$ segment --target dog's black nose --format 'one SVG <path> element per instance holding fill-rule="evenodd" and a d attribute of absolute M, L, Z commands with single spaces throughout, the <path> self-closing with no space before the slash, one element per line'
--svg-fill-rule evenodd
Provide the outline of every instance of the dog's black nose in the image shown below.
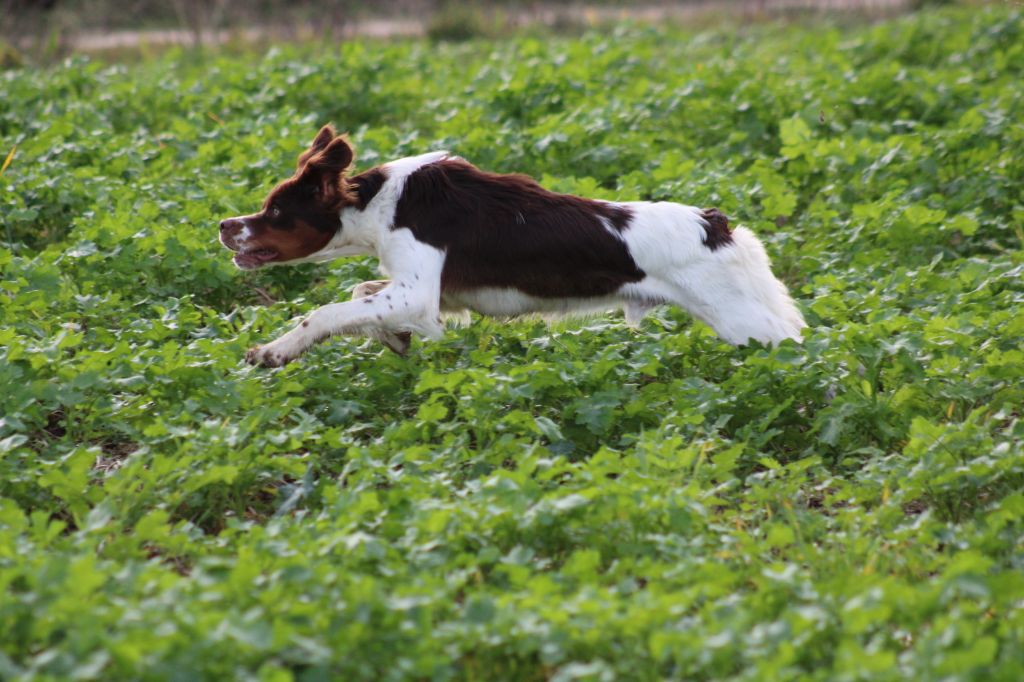
<path fill-rule="evenodd" d="M 219 223 L 219 228 L 221 232 L 224 232 L 228 227 L 229 220 L 224 220 Z"/>

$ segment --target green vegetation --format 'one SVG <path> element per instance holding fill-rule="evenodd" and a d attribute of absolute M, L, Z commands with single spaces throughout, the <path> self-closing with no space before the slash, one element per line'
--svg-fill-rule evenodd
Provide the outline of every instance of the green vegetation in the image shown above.
<path fill-rule="evenodd" d="M 771 27 L 695 35 L 640 27 L 581 38 L 434 45 L 368 43 L 275 49 L 260 59 L 172 54 L 124 68 L 78 58 L 45 71 L 17 70 L 0 74 L 0 160 L 18 148 L 0 179 L 0 486 L 0 679 L 714 679 L 1024 679 L 1024 309 L 1024 26 L 1018 11 L 936 9 L 869 28 Z M 282 370 L 254 369 L 241 362 L 245 349 L 278 334 L 290 319 L 376 275 L 368 259 L 241 274 L 216 242 L 217 220 L 253 210 L 324 121 L 352 130 L 361 166 L 446 147 L 488 169 L 531 173 L 556 190 L 620 199 L 668 199 L 721 208 L 759 233 L 812 324 L 804 344 L 732 349 L 676 309 L 658 310 L 633 332 L 616 315 L 557 326 L 478 320 L 400 358 L 369 342 L 336 339 Z"/>

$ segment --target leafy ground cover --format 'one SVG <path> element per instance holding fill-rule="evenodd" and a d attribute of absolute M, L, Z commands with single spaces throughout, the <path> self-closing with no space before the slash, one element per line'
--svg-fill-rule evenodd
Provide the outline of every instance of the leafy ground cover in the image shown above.
<path fill-rule="evenodd" d="M 0 253 L 0 678 L 9 679 L 829 679 L 1023 679 L 1024 633 L 1024 350 L 1024 232 L 1024 39 L 1020 12 L 994 8 L 934 11 L 860 28 L 772 27 L 696 34 L 632 27 L 611 35 L 442 45 L 360 43 L 275 49 L 258 58 L 172 54 L 125 68 L 79 58 L 47 70 L 11 70 L 0 75 L 0 143 L 17 150 L 0 179 L 4 247 Z M 668 199 L 720 208 L 760 233 L 811 324 L 805 344 L 733 349 L 679 311 L 660 309 L 633 332 L 616 316 L 554 326 L 476 320 L 402 359 L 361 341 L 332 341 L 281 371 L 249 368 L 240 357 L 305 310 L 336 299 L 375 271 L 366 259 L 242 274 L 215 242 L 217 219 L 251 210 L 326 120 L 352 131 L 361 165 L 446 147 L 489 169 L 532 173 L 553 189 L 618 199 Z"/>

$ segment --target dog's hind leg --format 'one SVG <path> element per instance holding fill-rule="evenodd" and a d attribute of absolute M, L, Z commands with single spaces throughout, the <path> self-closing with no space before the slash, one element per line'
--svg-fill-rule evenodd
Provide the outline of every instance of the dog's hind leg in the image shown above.
<path fill-rule="evenodd" d="M 805 322 L 785 287 L 773 274 L 768 256 L 758 238 L 745 227 L 729 228 L 728 220 L 720 211 L 664 202 L 626 204 L 635 212 L 629 227 L 621 235 L 638 267 L 647 274 L 643 280 L 624 285 L 619 292 L 626 300 L 669 302 L 677 305 L 714 329 L 718 335 L 731 344 L 740 345 L 754 339 L 763 343 L 777 343 L 785 339 L 800 341 Z M 637 319 L 639 310 L 626 307 L 627 321 Z"/>
<path fill-rule="evenodd" d="M 412 332 L 393 332 L 385 330 L 377 330 L 367 335 L 380 342 L 390 350 L 402 356 L 406 355 L 411 344 Z M 363 282 L 355 286 L 352 291 L 352 300 L 360 299 L 377 293 L 389 285 L 389 280 Z"/>
<path fill-rule="evenodd" d="M 732 232 L 731 243 L 703 254 L 701 258 L 670 278 L 675 290 L 673 301 L 713 328 L 719 336 L 731 344 L 742 345 L 753 339 L 765 343 L 777 343 L 785 339 L 800 341 L 806 324 L 785 286 L 772 273 L 769 260 L 760 241 L 747 229 L 740 227 Z"/>
<path fill-rule="evenodd" d="M 658 302 L 638 299 L 628 299 L 622 303 L 622 308 L 627 326 L 635 328 L 639 326 L 641 321 L 646 314 L 658 304 Z"/>

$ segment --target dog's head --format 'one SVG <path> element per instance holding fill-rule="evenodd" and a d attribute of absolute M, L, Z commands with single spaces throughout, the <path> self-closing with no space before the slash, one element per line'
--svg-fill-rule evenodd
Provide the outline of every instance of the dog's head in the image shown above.
<path fill-rule="evenodd" d="M 330 125 L 322 128 L 308 149 L 299 156 L 295 175 L 276 186 L 265 200 L 261 211 L 255 214 L 225 219 L 220 224 L 220 242 L 235 253 L 233 261 L 240 269 L 254 269 L 265 265 L 286 263 L 306 258 L 324 248 L 341 227 L 340 209 L 357 202 L 345 176 L 353 161 L 353 150 L 346 137 L 337 135 Z"/>

